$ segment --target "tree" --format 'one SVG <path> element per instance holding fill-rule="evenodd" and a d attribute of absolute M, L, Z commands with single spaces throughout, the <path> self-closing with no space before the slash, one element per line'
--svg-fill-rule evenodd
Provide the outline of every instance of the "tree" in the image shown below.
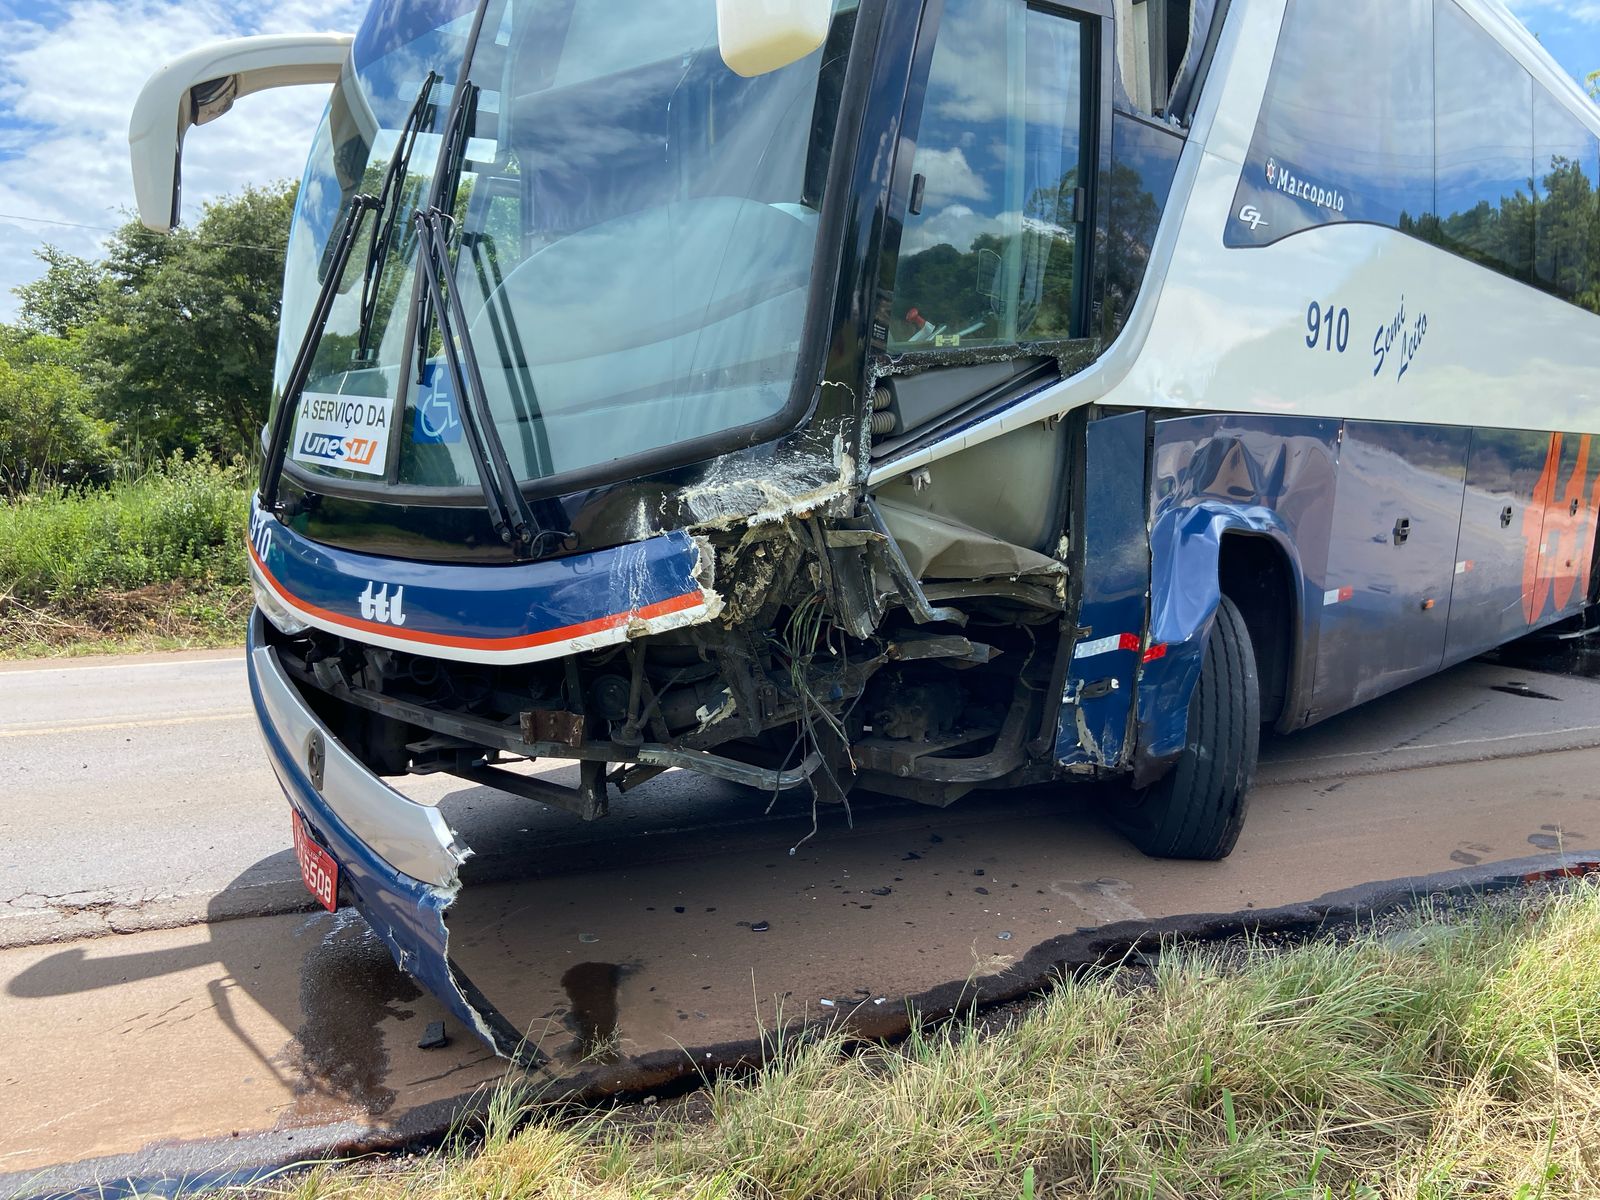
<path fill-rule="evenodd" d="M 45 273 L 38 279 L 14 288 L 13 292 L 20 299 L 19 322 L 23 330 L 62 338 L 91 319 L 99 297 L 104 270 L 98 265 L 48 243 L 33 252 L 46 266 Z"/>
<path fill-rule="evenodd" d="M 285 247 L 293 205 L 293 187 L 251 188 L 208 204 L 198 224 L 163 239 L 130 222 L 112 238 L 97 316 L 85 332 L 89 373 L 104 414 L 117 422 L 120 436 L 142 460 L 179 450 L 205 450 L 224 460 L 251 450 L 267 410 L 276 344 Z"/>
<path fill-rule="evenodd" d="M 46 486 L 80 483 L 100 472 L 108 461 L 107 426 L 90 414 L 91 393 L 75 370 L 63 363 L 40 360 L 17 365 L 0 358 L 0 495 L 12 495 Z"/>

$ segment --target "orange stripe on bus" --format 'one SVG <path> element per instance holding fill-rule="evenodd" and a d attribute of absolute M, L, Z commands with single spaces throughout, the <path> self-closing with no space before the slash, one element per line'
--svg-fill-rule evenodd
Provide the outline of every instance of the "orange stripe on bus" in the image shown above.
<path fill-rule="evenodd" d="M 271 587 L 286 603 L 304 613 L 342 627 L 420 644 L 479 650 L 516 650 L 542 646 L 616 628 L 636 619 L 644 620 L 687 610 L 703 602 L 704 594 L 698 590 L 620 613 L 533 634 L 502 638 L 476 638 L 414 631 L 393 625 L 369 621 L 324 609 L 296 596 L 272 574 L 252 545 L 249 549 L 251 559 Z"/>

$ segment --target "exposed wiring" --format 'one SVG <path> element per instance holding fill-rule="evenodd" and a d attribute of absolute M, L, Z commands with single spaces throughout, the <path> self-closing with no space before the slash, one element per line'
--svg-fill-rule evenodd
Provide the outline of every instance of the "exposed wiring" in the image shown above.
<path fill-rule="evenodd" d="M 791 613 L 780 643 L 789 660 L 790 681 L 800 704 L 799 734 L 784 760 L 784 770 L 807 741 L 822 755 L 823 763 L 819 769 L 827 771 L 832 779 L 832 770 L 818 734 L 816 719 L 820 717 L 844 749 L 853 773 L 855 764 L 850 752 L 848 733 L 842 719 L 830 711 L 811 689 L 807 675 L 820 646 L 825 643 L 831 652 L 842 657 L 842 650 L 834 650 L 832 639 L 836 629 L 828 620 L 820 594 L 810 594 Z M 790 856 L 819 832 L 818 787 L 812 779 L 812 829 L 789 850 Z M 834 777 L 834 786 L 839 792 L 849 826 L 853 827 L 853 816 L 847 794 Z M 776 788 L 766 811 L 770 812 L 778 797 Z"/>

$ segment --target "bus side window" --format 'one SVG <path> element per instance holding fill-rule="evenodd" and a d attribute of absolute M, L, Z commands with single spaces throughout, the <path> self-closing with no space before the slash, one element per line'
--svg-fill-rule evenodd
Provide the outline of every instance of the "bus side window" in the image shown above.
<path fill-rule="evenodd" d="M 904 222 L 889 329 L 890 351 L 988 346 L 1083 336 L 1074 326 L 1082 179 L 1085 26 L 1073 18 L 1027 7 L 1021 0 L 947 0 L 938 35 L 914 157 L 911 208 Z"/>
<path fill-rule="evenodd" d="M 1589 310 L 1600 311 L 1600 281 L 1596 272 L 1596 255 L 1600 253 L 1600 242 L 1592 233 L 1600 182 L 1600 142 L 1573 113 L 1541 89 L 1534 96 L 1534 175 L 1536 194 L 1534 272 L 1537 285 Z"/>
<path fill-rule="evenodd" d="M 1453 3 L 1445 0 L 1436 7 L 1436 222 L 1433 241 L 1463 256 L 1518 279 L 1531 280 L 1534 236 L 1533 202 L 1526 186 L 1533 175 L 1533 78 L 1488 34 Z"/>
<path fill-rule="evenodd" d="M 1143 283 L 1158 226 L 1167 202 L 1184 140 L 1174 132 L 1118 112 L 1113 117 L 1111 173 L 1105 187 L 1108 216 L 1107 233 L 1098 253 L 1105 280 L 1104 300 L 1100 305 L 1100 336 L 1109 341 L 1119 333 Z"/>
<path fill-rule="evenodd" d="M 1257 124 L 1224 235 L 1228 246 L 1263 246 L 1303 230 L 1342 221 L 1359 221 L 1402 229 L 1433 211 L 1434 67 L 1432 4 L 1415 0 L 1349 0 L 1336 6 L 1304 0 L 1290 0 Z M 1475 72 L 1459 71 L 1464 85 L 1482 82 Z"/>

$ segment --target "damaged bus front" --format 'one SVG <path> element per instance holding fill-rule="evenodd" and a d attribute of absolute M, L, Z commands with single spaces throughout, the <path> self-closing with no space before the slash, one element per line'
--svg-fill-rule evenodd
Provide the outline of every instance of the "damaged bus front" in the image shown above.
<path fill-rule="evenodd" d="M 440 813 L 384 781 L 441 772 L 594 820 L 656 774 L 679 768 L 750 787 L 753 803 L 795 787 L 833 804 L 864 788 L 942 806 L 984 789 L 1136 773 L 1121 821 L 1151 853 L 1218 858 L 1232 849 L 1254 763 L 1256 710 L 1243 708 L 1221 751 L 1190 736 L 1189 704 L 1219 601 L 1200 590 L 1180 641 L 1151 638 L 1146 414 L 1095 407 L 1107 380 L 1065 394 L 1127 326 L 1211 51 L 1212 5 L 1029 4 L 1019 0 L 648 0 L 376 0 L 359 32 L 319 60 L 335 86 L 298 194 L 284 283 L 282 339 L 248 546 L 258 606 L 250 627 L 250 683 L 271 758 L 293 806 L 296 851 L 324 905 L 355 904 L 408 969 L 505 1053 L 520 1037 L 449 961 L 445 921 L 467 853 Z M 264 67 L 219 57 L 178 80 L 179 130 L 224 111 L 236 93 L 281 82 L 293 45 Z M 177 186 L 147 170 L 146 222 L 170 226 Z M 575 787 L 529 772 L 528 764 L 576 763 Z M 1200 783 L 1183 756 L 1225 756 Z"/>

